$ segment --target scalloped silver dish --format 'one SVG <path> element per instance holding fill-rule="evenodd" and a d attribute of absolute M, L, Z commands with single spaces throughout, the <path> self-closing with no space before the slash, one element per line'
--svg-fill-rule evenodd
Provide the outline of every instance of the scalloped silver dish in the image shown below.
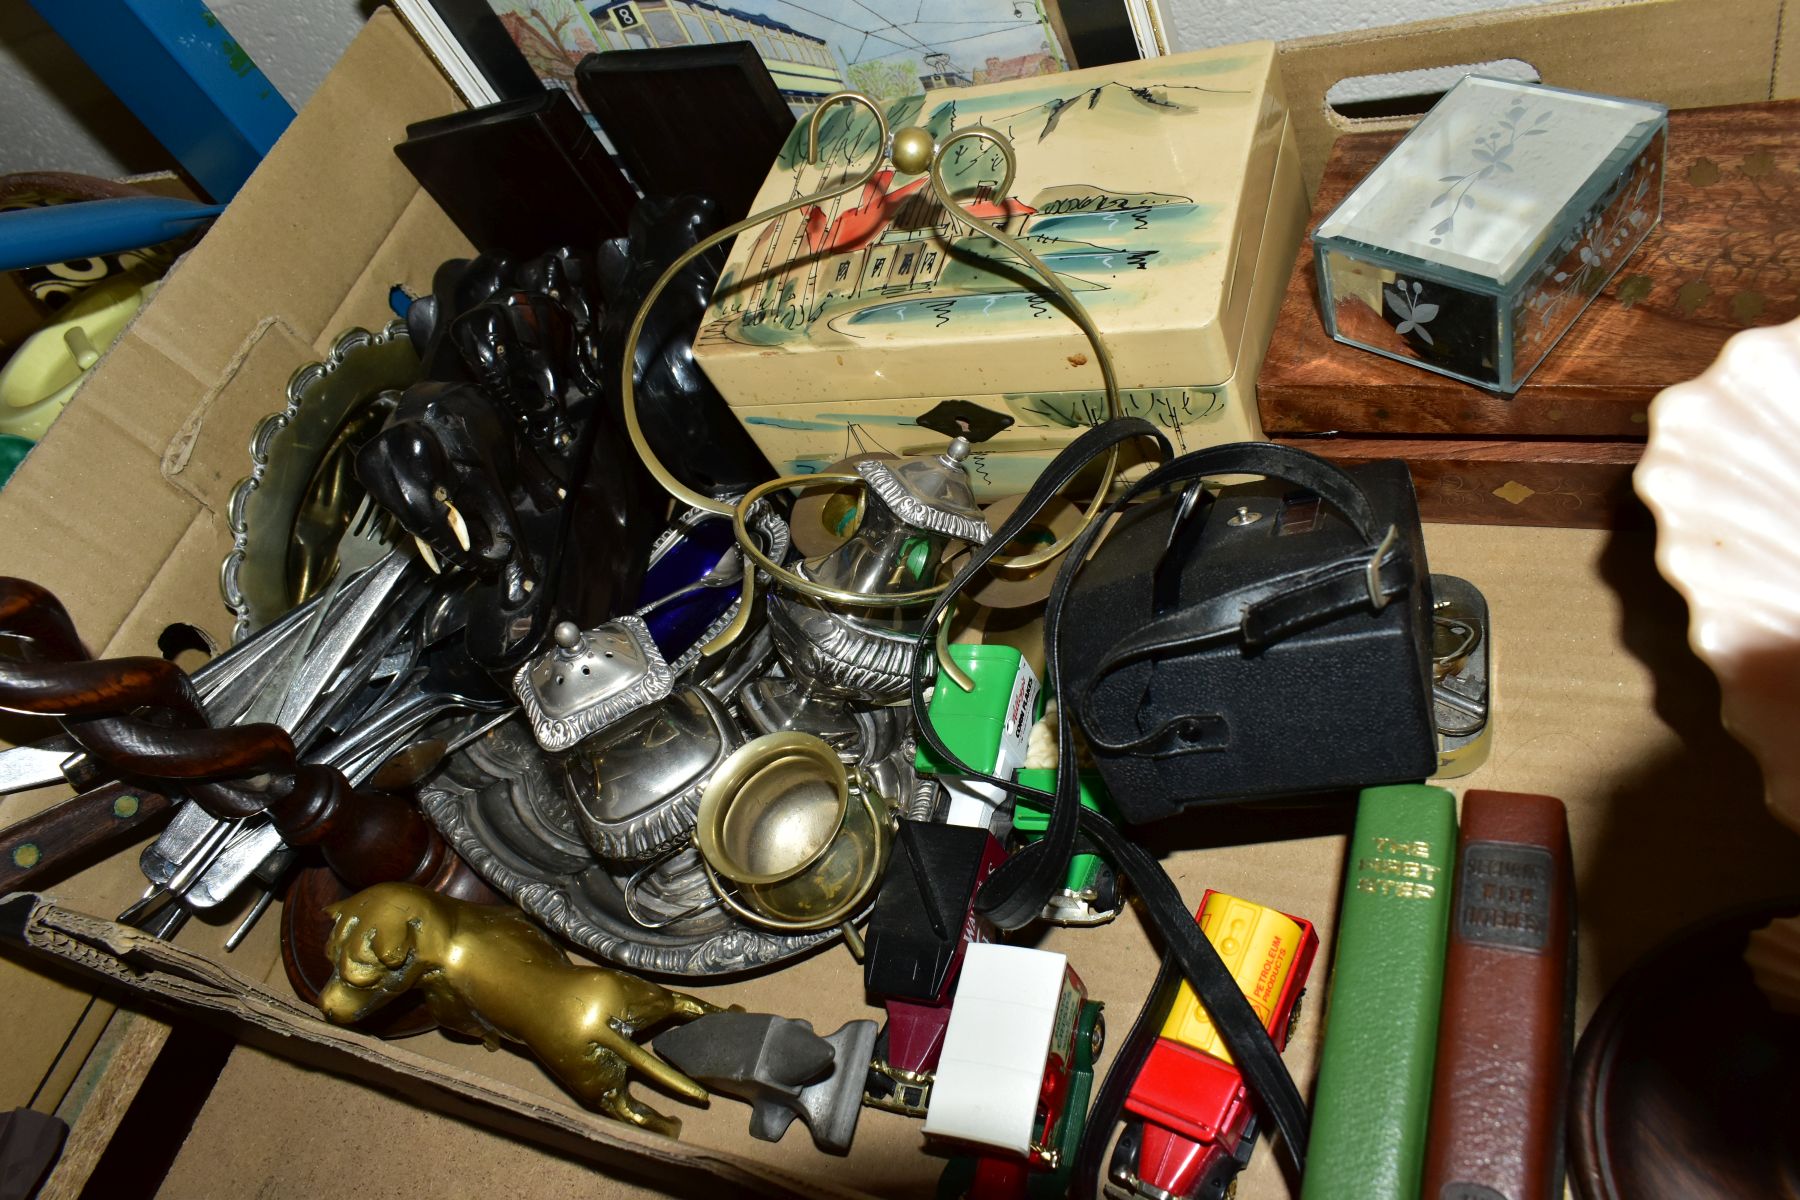
<path fill-rule="evenodd" d="M 835 930 L 799 935 L 784 935 L 744 925 L 719 906 L 653 929 L 635 922 L 626 909 L 624 889 L 635 867 L 610 868 L 599 862 L 584 840 L 576 814 L 552 762 L 521 721 L 508 721 L 455 755 L 420 794 L 421 807 L 454 848 L 488 882 L 552 932 L 596 958 L 631 970 L 689 979 L 734 974 L 771 966 L 817 949 L 842 936 Z M 678 909 L 679 898 L 669 898 L 668 907 Z"/>
<path fill-rule="evenodd" d="M 356 327 L 341 335 L 323 360 L 299 368 L 288 382 L 284 407 L 259 421 L 248 441 L 252 472 L 234 487 L 226 508 L 234 543 L 221 566 L 220 591 L 236 618 L 233 641 L 242 639 L 319 589 L 337 567 L 337 542 L 363 494 L 352 476 L 345 486 L 341 457 L 361 433 L 373 433 L 397 400 L 397 393 L 419 378 L 420 364 L 404 323 L 396 320 L 377 333 Z M 379 539 L 368 539 L 368 550 L 377 555 L 387 549 Z"/>
<path fill-rule="evenodd" d="M 1720 680 L 1722 723 L 1753 753 L 1763 770 L 1766 803 L 1781 821 L 1800 831 L 1800 663 L 1800 321 L 1736 333 L 1702 376 L 1664 389 L 1651 404 L 1649 442 L 1634 476 L 1634 488 L 1657 518 L 1656 562 L 1661 572 L 1688 601 L 1690 645 Z"/>

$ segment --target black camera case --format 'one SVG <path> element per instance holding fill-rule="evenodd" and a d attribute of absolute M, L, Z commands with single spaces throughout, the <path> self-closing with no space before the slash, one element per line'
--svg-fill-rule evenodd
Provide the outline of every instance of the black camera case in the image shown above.
<path fill-rule="evenodd" d="M 1159 819 L 1194 805 L 1342 789 L 1426 778 L 1437 766 L 1431 693 L 1432 601 L 1416 499 L 1405 463 L 1389 460 L 1346 469 L 1283 446 L 1247 444 L 1205 452 L 1208 475 L 1234 469 L 1267 475 L 1257 482 L 1205 493 L 1197 480 L 1126 508 L 1069 588 L 1058 634 L 1066 700 L 1116 806 L 1132 824 Z M 1180 478 L 1179 458 L 1157 473 Z"/>

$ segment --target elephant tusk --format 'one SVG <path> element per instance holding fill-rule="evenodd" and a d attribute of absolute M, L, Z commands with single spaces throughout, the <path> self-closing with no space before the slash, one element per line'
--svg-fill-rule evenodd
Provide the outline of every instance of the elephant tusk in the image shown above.
<path fill-rule="evenodd" d="M 415 541 L 421 557 L 429 569 L 435 574 L 441 574 L 442 570 L 434 553 L 426 542 L 415 534 Z"/>
<path fill-rule="evenodd" d="M 456 507 L 445 499 L 446 519 L 452 532 L 463 551 L 470 551 L 472 543 L 466 522 Z"/>

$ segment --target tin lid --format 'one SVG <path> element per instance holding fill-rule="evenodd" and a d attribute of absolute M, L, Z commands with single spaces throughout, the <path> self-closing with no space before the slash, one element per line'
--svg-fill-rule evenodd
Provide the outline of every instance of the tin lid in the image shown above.
<path fill-rule="evenodd" d="M 552 752 L 566 749 L 622 717 L 670 694 L 675 677 L 641 618 L 623 615 L 585 632 L 566 620 L 553 629 L 554 646 L 519 667 L 512 683 L 541 747 Z"/>
<path fill-rule="evenodd" d="M 1587 208 L 1586 193 L 1605 188 L 1632 160 L 1643 143 L 1667 119 L 1665 106 L 1469 74 L 1456 84 L 1382 162 L 1321 222 L 1314 236 L 1320 242 L 1347 242 L 1400 254 L 1474 277 L 1475 283 L 1501 288 L 1537 259 L 1538 251 L 1561 235 L 1566 213 Z"/>
<path fill-rule="evenodd" d="M 946 168 L 946 182 L 969 210 L 1024 241 L 1085 304 L 1108 345 L 1124 388 L 1212 384 L 1233 376 L 1253 272 L 1238 269 L 1239 254 L 1256 252 L 1286 122 L 1272 43 L 1264 42 L 975 87 L 937 90 L 889 106 L 890 127 L 921 126 L 940 144 L 952 133 L 982 123 L 1011 139 L 1018 169 L 1006 196 L 995 195 L 1003 173 L 1000 153 L 964 141 Z M 974 236 L 935 202 L 926 176 L 899 174 L 889 161 L 861 191 L 787 214 L 738 237 L 695 343 L 696 360 L 735 409 L 787 404 L 841 405 L 851 400 L 986 395 L 1100 388 L 1092 347 L 1029 268 L 989 238 Z M 822 122 L 819 167 L 804 163 L 806 127 L 799 125 L 757 197 L 755 208 L 765 210 L 866 167 L 876 129 L 872 117 L 848 108 Z"/>
<path fill-rule="evenodd" d="M 985 517 L 974 498 L 972 485 L 963 463 L 972 449 L 966 438 L 956 437 L 941 455 L 906 458 L 893 463 L 871 459 L 857 464 L 856 469 L 868 483 L 872 491 L 907 525 L 979 545 L 986 542 L 991 533 Z"/>

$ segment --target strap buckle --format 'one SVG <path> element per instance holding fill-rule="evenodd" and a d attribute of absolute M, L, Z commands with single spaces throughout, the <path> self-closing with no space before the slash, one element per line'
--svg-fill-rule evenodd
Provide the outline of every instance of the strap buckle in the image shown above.
<path fill-rule="evenodd" d="M 1388 602 L 1388 598 L 1380 589 L 1379 572 L 1381 562 L 1398 538 L 1397 525 L 1390 524 L 1385 536 L 1370 557 L 1366 566 L 1366 584 L 1370 601 L 1376 611 L 1383 609 Z"/>

